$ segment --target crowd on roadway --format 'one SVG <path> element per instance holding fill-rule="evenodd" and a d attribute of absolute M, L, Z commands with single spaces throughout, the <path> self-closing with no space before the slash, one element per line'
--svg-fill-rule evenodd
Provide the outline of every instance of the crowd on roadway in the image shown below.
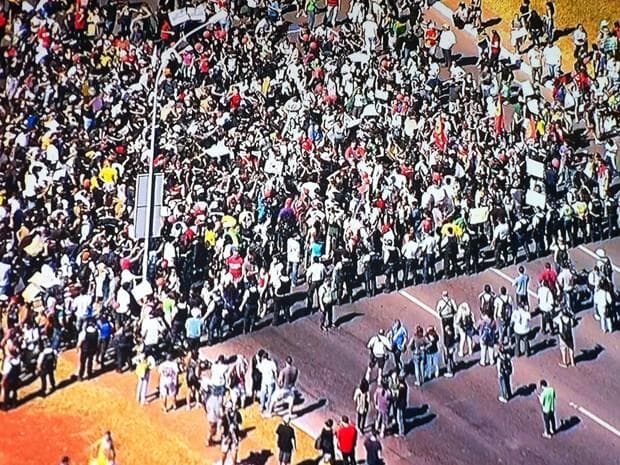
<path fill-rule="evenodd" d="M 541 16 L 525 0 L 513 22 L 512 40 L 521 57 L 504 52 L 500 35 L 483 27 L 479 0 L 456 10 L 452 23 L 432 21 L 426 2 L 327 2 L 326 11 L 314 0 L 301 5 L 266 2 L 211 2 L 201 6 L 208 21 L 199 33 L 189 34 L 198 22 L 175 23 L 175 13 L 192 2 L 161 2 L 159 12 L 115 2 L 44 0 L 37 2 L 0 2 L 0 289 L 3 408 L 16 405 L 18 388 L 30 377 L 41 377 L 43 395 L 56 386 L 54 375 L 59 350 L 78 346 L 78 378 L 92 377 L 95 364 L 102 368 L 160 370 L 160 393 L 172 403 L 178 388 L 172 381 L 179 353 L 188 353 L 184 366 L 196 362 L 195 351 L 204 343 L 214 344 L 233 334 L 251 331 L 269 312 L 274 325 L 291 320 L 296 287 L 306 284 L 306 311 L 322 310 L 324 331 L 334 326 L 333 307 L 360 295 L 374 296 L 384 275 L 383 291 L 435 280 L 538 257 L 583 242 L 615 236 L 618 231 L 618 173 L 616 164 L 620 87 L 619 24 L 602 21 L 596 38 L 590 39 L 581 25 L 574 33 L 574 65 L 566 65 L 556 43 L 553 0 Z M 145 252 L 134 225 L 137 175 L 147 171 L 152 158 L 155 172 L 164 173 L 164 198 L 155 220 L 162 225 L 146 254 L 146 280 L 139 273 Z M 417 383 L 438 373 L 440 339 L 460 336 L 460 353 L 474 330 L 454 325 L 452 336 L 445 328 L 416 330 L 414 339 L 424 340 L 425 355 L 414 363 Z M 605 279 L 596 284 L 595 300 L 604 331 L 614 324 L 606 310 L 616 295 Z M 456 43 L 462 27 L 478 34 L 473 66 Z M 150 119 L 157 121 L 155 147 L 150 146 Z M 532 80 L 518 70 L 522 60 L 530 64 Z M 159 94 L 153 92 L 160 67 Z M 509 333 L 511 325 L 504 321 L 500 331 Z M 150 114 L 156 98 L 160 110 Z"/>
<path fill-rule="evenodd" d="M 496 369 L 500 402 L 507 403 L 514 395 L 511 378 L 515 368 L 513 357 L 528 357 L 539 350 L 556 344 L 560 352 L 559 365 L 564 368 L 575 367 L 575 329 L 578 323 L 577 313 L 585 309 L 591 309 L 591 316 L 600 323 L 602 333 L 612 332 L 618 323 L 619 316 L 613 278 L 614 266 L 602 248 L 596 251 L 597 261 L 590 272 L 578 272 L 571 260 L 568 249 L 562 242 L 554 254 L 553 263 L 546 262 L 537 277 L 530 277 L 524 266 L 519 266 L 518 273 L 512 283 L 513 291 L 502 286 L 496 293 L 488 283 L 474 301 L 458 303 L 444 290 L 434 311 L 440 322 L 439 327 L 431 326 L 424 328 L 418 324 L 411 334 L 400 320 L 396 320 L 388 330 L 382 329 L 368 341 L 369 361 L 366 373 L 354 395 L 359 431 L 365 431 L 370 408 L 374 406 L 375 418 L 371 425 L 382 436 L 390 432 L 402 437 L 407 431 L 405 422 L 408 405 L 407 375 L 413 375 L 414 384 L 418 387 L 443 373 L 443 377 L 452 378 L 456 372 L 467 368 L 478 351 L 477 360 L 480 366 L 491 366 Z M 543 437 L 550 437 L 557 431 L 555 423 L 555 392 L 542 379 L 539 394 L 545 421 Z M 539 317 L 540 325 L 535 328 L 534 319 Z M 376 367 L 377 378 L 370 378 Z M 369 387 L 376 380 L 374 392 Z M 530 289 L 536 285 L 536 293 Z"/>

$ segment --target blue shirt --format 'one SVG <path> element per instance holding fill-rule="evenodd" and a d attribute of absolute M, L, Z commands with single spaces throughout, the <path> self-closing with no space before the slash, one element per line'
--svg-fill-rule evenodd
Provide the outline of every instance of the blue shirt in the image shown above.
<path fill-rule="evenodd" d="M 186 321 L 185 327 L 186 329 L 186 334 L 188 338 L 199 338 L 201 335 L 202 328 L 201 330 L 202 323 L 200 319 L 191 317 Z"/>
<path fill-rule="evenodd" d="M 394 345 L 398 350 L 403 351 L 406 345 L 408 337 L 406 328 L 401 325 L 398 329 L 394 328 L 392 330 L 392 341 Z"/>
<path fill-rule="evenodd" d="M 516 294 L 519 295 L 527 295 L 528 292 L 529 276 L 525 274 L 520 274 L 514 281 L 514 285 L 516 288 Z"/>

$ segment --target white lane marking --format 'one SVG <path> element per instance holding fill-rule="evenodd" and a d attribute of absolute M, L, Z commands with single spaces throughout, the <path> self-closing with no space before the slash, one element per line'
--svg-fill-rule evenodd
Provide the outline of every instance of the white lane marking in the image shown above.
<path fill-rule="evenodd" d="M 502 278 L 510 282 L 511 283 L 513 283 L 514 279 L 515 278 L 512 278 L 508 275 L 497 269 L 492 267 L 490 270 Z M 528 288 L 528 294 L 533 297 L 537 299 L 537 294 L 533 291 Z"/>
<path fill-rule="evenodd" d="M 403 290 L 399 290 L 398 293 L 413 303 L 421 308 L 428 313 L 437 318 L 439 318 L 438 314 L 437 313 L 434 309 L 423 302 L 414 296 Z"/>
<path fill-rule="evenodd" d="M 620 430 L 619 430 L 604 420 L 594 414 L 583 407 L 572 402 L 569 402 L 569 405 L 592 420 L 593 421 L 613 434 L 620 438 Z"/>
<path fill-rule="evenodd" d="M 599 259 L 598 255 L 583 245 L 579 245 L 577 248 L 588 255 L 598 260 Z M 620 267 L 617 266 L 612 264 L 612 267 L 615 272 L 620 273 Z"/>

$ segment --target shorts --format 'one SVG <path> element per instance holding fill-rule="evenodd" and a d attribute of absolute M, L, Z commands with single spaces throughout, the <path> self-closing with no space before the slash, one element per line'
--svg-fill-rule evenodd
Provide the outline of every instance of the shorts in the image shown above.
<path fill-rule="evenodd" d="M 384 367 L 386 362 L 386 357 L 377 357 L 373 354 L 371 353 L 370 357 L 369 366 L 370 368 L 374 368 L 377 364 L 382 371 Z"/>
<path fill-rule="evenodd" d="M 162 383 L 160 386 L 160 395 L 162 398 L 176 396 L 178 391 L 177 386 L 176 384 L 168 383 Z"/>
<path fill-rule="evenodd" d="M 292 453 L 293 452 L 287 452 L 280 450 L 279 455 L 279 462 L 282 463 L 291 463 Z"/>

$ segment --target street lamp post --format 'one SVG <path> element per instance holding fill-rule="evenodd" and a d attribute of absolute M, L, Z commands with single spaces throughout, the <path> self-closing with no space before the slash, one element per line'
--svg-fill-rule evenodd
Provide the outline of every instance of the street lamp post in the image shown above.
<path fill-rule="evenodd" d="M 142 267 L 142 277 L 144 282 L 146 282 L 149 262 L 149 253 L 153 228 L 154 198 L 154 162 L 156 147 L 156 131 L 158 115 L 159 97 L 159 89 L 161 78 L 170 55 L 167 55 L 164 60 L 164 54 L 168 51 L 177 51 L 181 45 L 184 45 L 189 38 L 209 25 L 208 21 L 191 30 L 189 33 L 183 35 L 179 41 L 173 46 L 163 51 L 160 60 L 159 66 L 156 73 L 153 92 L 153 104 L 151 124 L 150 150 L 148 164 L 147 202 L 146 215 L 146 226 L 144 248 Z M 155 46 L 153 53 L 153 62 L 158 61 L 157 52 L 157 46 Z"/>

